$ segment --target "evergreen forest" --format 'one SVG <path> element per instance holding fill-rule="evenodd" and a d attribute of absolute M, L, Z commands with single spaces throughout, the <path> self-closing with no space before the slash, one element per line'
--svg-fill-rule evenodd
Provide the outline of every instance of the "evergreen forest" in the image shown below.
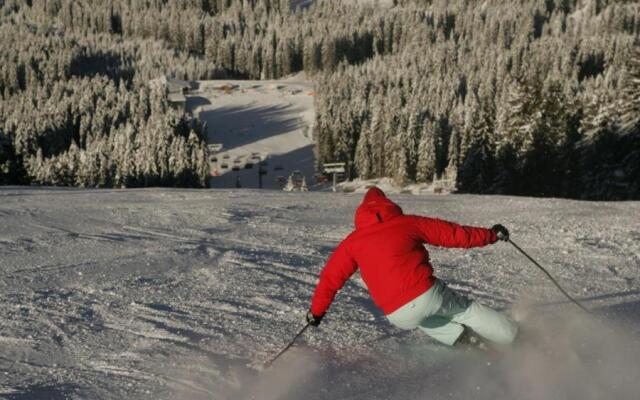
<path fill-rule="evenodd" d="M 0 184 L 41 184 L 95 187 L 205 186 L 208 170 L 204 136 L 195 120 L 169 107 L 162 91 L 149 86 L 149 81 L 162 75 L 194 80 L 222 78 L 275 79 L 303 70 L 316 86 L 314 137 L 318 162 L 347 162 L 348 178 L 392 177 L 399 185 L 453 178 L 459 192 L 621 200 L 640 199 L 640 3 L 620 0 L 450 0 L 394 0 L 390 7 L 372 2 L 315 0 L 306 8 L 292 7 L 290 0 L 7 0 L 0 4 Z"/>

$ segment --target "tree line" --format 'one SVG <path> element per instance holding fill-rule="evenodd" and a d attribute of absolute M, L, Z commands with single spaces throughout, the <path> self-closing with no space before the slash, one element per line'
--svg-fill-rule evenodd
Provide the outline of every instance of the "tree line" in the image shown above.
<path fill-rule="evenodd" d="M 358 65 L 343 64 L 338 72 L 324 72 L 318 75 L 315 131 L 318 158 L 323 162 L 347 161 L 351 177 L 369 178 L 391 176 L 399 183 L 430 182 L 439 177 L 453 177 L 462 192 L 572 197 L 590 199 L 621 199 L 640 198 L 640 94 L 639 7 L 632 3 L 573 1 L 523 1 L 516 5 L 507 2 L 407 1 L 395 12 L 402 13 L 403 29 L 410 33 L 408 40 L 397 40 L 394 53 L 378 56 Z"/>

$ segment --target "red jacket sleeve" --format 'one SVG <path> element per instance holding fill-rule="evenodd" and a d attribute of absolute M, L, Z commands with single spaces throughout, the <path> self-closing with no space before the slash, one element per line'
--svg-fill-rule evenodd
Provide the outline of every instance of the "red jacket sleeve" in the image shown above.
<path fill-rule="evenodd" d="M 456 248 L 464 248 L 479 247 L 494 243 L 497 239 L 495 232 L 490 229 L 477 227 L 465 226 L 439 219 L 415 216 L 415 223 L 419 230 L 422 238 L 428 244 L 444 247 Z"/>
<path fill-rule="evenodd" d="M 357 269 L 357 264 L 347 251 L 347 247 L 344 240 L 336 249 L 327 262 L 321 274 L 312 299 L 311 310 L 313 315 L 323 315 L 327 311 L 337 292 L 342 288 L 345 283 Z"/>

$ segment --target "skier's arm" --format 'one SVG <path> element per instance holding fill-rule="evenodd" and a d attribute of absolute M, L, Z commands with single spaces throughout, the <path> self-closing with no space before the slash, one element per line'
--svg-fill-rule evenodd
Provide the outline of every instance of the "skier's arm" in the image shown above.
<path fill-rule="evenodd" d="M 415 223 L 421 235 L 421 237 L 426 243 L 443 247 L 464 248 L 479 247 L 494 243 L 497 241 L 496 233 L 491 229 L 478 227 L 464 226 L 451 222 L 434 218 L 415 216 Z"/>
<path fill-rule="evenodd" d="M 345 283 L 357 269 L 357 265 L 355 261 L 348 252 L 346 244 L 343 241 L 336 249 L 327 262 L 321 274 L 312 299 L 311 309 L 311 313 L 316 316 L 320 316 L 324 315 L 332 302 L 337 292 L 342 288 Z"/>

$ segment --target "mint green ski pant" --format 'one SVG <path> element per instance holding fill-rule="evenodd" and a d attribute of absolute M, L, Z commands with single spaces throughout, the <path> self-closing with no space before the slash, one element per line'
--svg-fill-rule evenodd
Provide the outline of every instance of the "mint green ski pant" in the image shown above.
<path fill-rule="evenodd" d="M 477 302 L 473 301 L 449 288 L 441 280 L 436 280 L 436 282 L 429 290 L 390 314 L 386 316 L 392 324 L 406 330 L 418 328 L 436 340 L 447 345 L 453 345 L 464 331 L 464 326 L 472 329 L 475 333 L 492 342 L 499 344 L 509 344 L 515 339 L 518 329 L 516 323 L 509 317 Z"/>

